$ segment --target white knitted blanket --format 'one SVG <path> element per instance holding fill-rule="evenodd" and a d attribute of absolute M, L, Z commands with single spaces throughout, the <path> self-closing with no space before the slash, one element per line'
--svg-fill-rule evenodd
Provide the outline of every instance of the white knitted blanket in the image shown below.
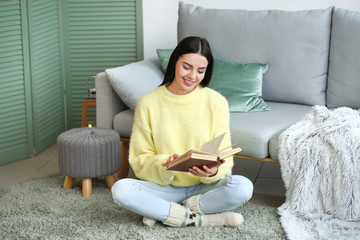
<path fill-rule="evenodd" d="M 360 239 L 360 111 L 344 107 L 330 110 L 323 106 L 315 106 L 309 114 L 301 121 L 295 124 L 283 132 L 279 138 L 279 159 L 283 178 L 286 190 L 286 202 L 278 208 L 281 223 L 289 239 L 337 239 Z"/>

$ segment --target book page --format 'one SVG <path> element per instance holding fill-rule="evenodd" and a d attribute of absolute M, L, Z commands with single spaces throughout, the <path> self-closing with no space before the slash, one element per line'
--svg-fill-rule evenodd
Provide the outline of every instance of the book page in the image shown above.
<path fill-rule="evenodd" d="M 242 151 L 242 149 L 238 147 L 238 148 L 231 149 L 227 151 L 220 153 L 219 156 L 220 159 L 223 159 L 236 154 Z"/>
<path fill-rule="evenodd" d="M 218 154 L 218 151 L 222 141 L 225 135 L 225 133 L 224 133 L 216 137 L 208 142 L 205 143 L 201 146 L 200 151 L 206 152 L 214 154 Z"/>

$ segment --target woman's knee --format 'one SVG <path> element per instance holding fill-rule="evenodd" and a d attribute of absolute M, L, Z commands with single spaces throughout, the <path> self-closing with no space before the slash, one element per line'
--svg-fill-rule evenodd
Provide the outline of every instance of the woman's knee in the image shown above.
<path fill-rule="evenodd" d="M 251 199 L 253 192 L 253 183 L 247 178 L 243 176 L 235 175 L 230 178 L 232 178 L 231 183 L 232 181 L 232 186 L 234 187 L 233 192 L 234 196 L 233 200 L 238 200 L 242 204 L 246 202 Z"/>
<path fill-rule="evenodd" d="M 135 188 L 135 186 L 134 179 L 122 179 L 115 182 L 116 183 L 112 186 L 111 190 L 113 198 L 116 204 L 120 205 L 118 206 L 127 207 L 132 202 L 131 199 L 133 194 L 132 194 Z"/>

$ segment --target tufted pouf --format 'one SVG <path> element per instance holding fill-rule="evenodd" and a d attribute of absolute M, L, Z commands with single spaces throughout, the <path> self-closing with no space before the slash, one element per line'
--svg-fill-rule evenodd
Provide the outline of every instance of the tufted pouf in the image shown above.
<path fill-rule="evenodd" d="M 74 182 L 74 178 L 82 178 L 82 196 L 91 196 L 92 179 L 104 176 L 108 187 L 111 188 L 115 181 L 114 173 L 118 171 L 120 167 L 120 135 L 115 130 L 98 128 L 76 128 L 67 131 L 59 135 L 57 139 L 59 154 L 59 170 L 66 176 L 65 179 L 63 188 L 71 188 Z"/>

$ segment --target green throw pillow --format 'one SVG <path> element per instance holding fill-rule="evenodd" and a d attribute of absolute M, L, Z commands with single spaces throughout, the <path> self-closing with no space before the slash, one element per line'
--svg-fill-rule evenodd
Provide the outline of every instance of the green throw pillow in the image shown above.
<path fill-rule="evenodd" d="M 170 57 L 174 49 L 157 49 L 156 51 L 162 67 L 165 72 L 166 72 L 166 71 Z"/>
<path fill-rule="evenodd" d="M 252 63 L 246 64 L 233 63 L 221 60 L 215 59 L 213 74 L 209 87 L 221 93 L 228 100 L 230 112 L 240 112 L 263 111 L 270 110 L 262 98 L 262 86 L 263 74 L 269 69 L 267 64 Z"/>
<path fill-rule="evenodd" d="M 230 112 L 241 112 L 264 111 L 271 110 L 262 98 L 262 86 L 263 74 L 268 70 L 268 65 L 256 63 L 242 64 L 229 62 L 217 59 L 214 59 L 214 66 L 213 75 L 209 87 L 220 93 L 228 100 Z M 157 53 L 163 69 L 165 72 L 167 67 L 169 59 L 173 49 L 157 49 Z"/>

